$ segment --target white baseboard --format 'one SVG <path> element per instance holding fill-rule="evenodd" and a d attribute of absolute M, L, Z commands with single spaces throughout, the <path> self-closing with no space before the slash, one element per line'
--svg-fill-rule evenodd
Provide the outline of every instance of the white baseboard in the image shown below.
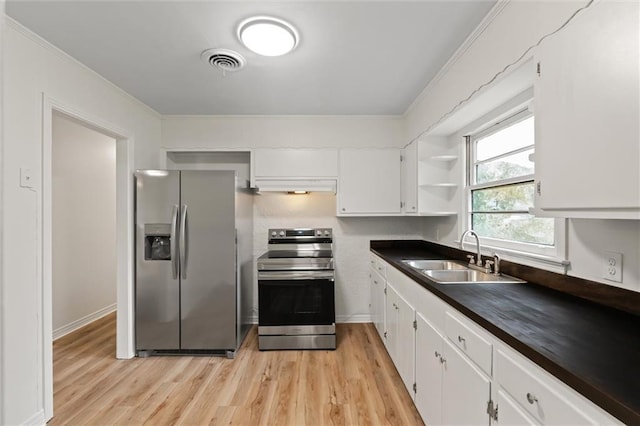
<path fill-rule="evenodd" d="M 46 425 L 46 422 L 44 416 L 44 410 L 39 410 L 39 411 L 35 413 L 30 417 L 24 421 L 20 423 L 20 425 L 29 426 L 42 426 Z"/>
<path fill-rule="evenodd" d="M 54 341 L 90 323 L 115 311 L 117 306 L 115 303 L 70 323 L 55 330 L 53 330 L 53 339 Z"/>
<path fill-rule="evenodd" d="M 363 323 L 372 322 L 371 314 L 354 314 L 352 315 L 339 315 L 335 318 L 337 323 Z"/>

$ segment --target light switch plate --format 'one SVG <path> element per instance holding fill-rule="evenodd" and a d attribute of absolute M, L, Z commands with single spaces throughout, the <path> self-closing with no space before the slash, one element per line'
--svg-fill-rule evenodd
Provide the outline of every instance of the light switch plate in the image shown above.
<path fill-rule="evenodd" d="M 622 282 L 623 263 L 622 261 L 623 257 L 622 253 L 620 253 L 609 251 L 605 251 L 603 254 L 603 271 L 602 275 L 604 279 L 615 282 Z"/>
<path fill-rule="evenodd" d="M 33 188 L 33 180 L 32 169 L 30 168 L 20 168 L 20 186 L 24 188 Z"/>

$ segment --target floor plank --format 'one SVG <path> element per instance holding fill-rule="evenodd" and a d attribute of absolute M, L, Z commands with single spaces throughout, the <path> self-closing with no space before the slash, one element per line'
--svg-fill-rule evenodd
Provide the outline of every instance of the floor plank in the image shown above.
<path fill-rule="evenodd" d="M 171 425 L 231 424 L 236 425 L 417 425 L 423 424 L 403 384 L 372 324 L 341 324 L 337 326 L 338 346 L 337 351 L 274 351 L 260 352 L 257 348 L 257 328 L 253 327 L 233 361 L 222 357 L 156 357 L 115 360 L 115 314 L 111 314 L 54 342 L 54 418 L 48 423 L 54 425 L 105 424 L 136 425 L 140 424 Z"/>

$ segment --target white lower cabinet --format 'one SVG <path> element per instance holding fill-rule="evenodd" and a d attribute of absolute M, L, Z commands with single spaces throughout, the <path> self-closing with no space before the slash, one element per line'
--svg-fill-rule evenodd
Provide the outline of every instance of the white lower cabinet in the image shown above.
<path fill-rule="evenodd" d="M 491 379 L 485 374 L 447 339 L 440 334 L 420 313 L 416 313 L 416 357 L 415 376 L 416 384 L 415 403 L 418 410 L 426 424 L 469 425 L 488 425 L 487 403 L 490 399 Z"/>
<path fill-rule="evenodd" d="M 506 400 L 511 407 L 503 410 L 504 403 L 498 402 L 498 423 L 505 425 L 512 424 L 510 416 L 516 415 L 528 424 L 557 425 L 579 425 L 620 424 L 618 421 L 539 367 L 509 348 L 501 347 L 496 351 L 495 360 L 495 375 L 494 380 L 499 399 Z"/>
<path fill-rule="evenodd" d="M 375 269 L 371 269 L 371 311 L 372 321 L 380 337 L 383 338 L 385 330 L 385 324 L 384 320 L 385 316 L 385 294 L 386 281 Z"/>
<path fill-rule="evenodd" d="M 429 425 L 570 425 L 621 424 L 618 420 L 532 362 L 393 267 L 377 257 L 372 265 L 372 318 L 380 320 L 382 311 L 386 316 L 381 321 L 382 334 L 385 345 L 423 420 Z M 380 272 L 384 272 L 384 277 L 373 278 Z M 373 301 L 376 294 L 381 299 L 377 302 Z"/>
<path fill-rule="evenodd" d="M 443 424 L 452 425 L 489 425 L 489 417 L 487 413 L 487 404 L 490 398 L 491 386 L 491 379 L 480 370 L 448 340 L 445 339 L 443 349 L 443 372 L 442 395 L 443 402 L 442 409 L 442 418 Z"/>
<path fill-rule="evenodd" d="M 438 332 L 421 314 L 417 312 L 416 317 L 417 326 L 416 333 L 416 357 L 415 375 L 416 383 L 415 404 L 426 425 L 442 425 L 442 404 L 443 394 L 442 389 L 443 361 L 442 348 L 444 339 Z"/>
<path fill-rule="evenodd" d="M 393 288 L 387 284 L 385 298 L 385 326 L 384 341 L 387 351 L 396 364 L 395 350 L 397 345 L 396 343 L 397 339 L 398 319 L 396 310 L 397 294 Z"/>
<path fill-rule="evenodd" d="M 414 371 L 414 367 L 415 363 L 414 358 L 414 324 L 415 312 L 412 306 L 403 298 L 398 293 L 390 283 L 387 283 L 386 302 L 386 316 L 387 322 L 385 343 L 388 351 L 406 387 L 413 397 Z"/>
<path fill-rule="evenodd" d="M 385 342 L 386 320 L 385 304 L 386 296 L 386 264 L 381 259 L 374 255 L 371 255 L 370 260 L 370 267 L 371 301 L 370 310 L 372 321 L 381 339 Z"/>
<path fill-rule="evenodd" d="M 397 331 L 398 337 L 396 341 L 396 366 L 405 385 L 411 395 L 414 396 L 415 352 L 415 331 L 414 327 L 415 315 L 415 310 L 404 298 L 399 295 L 397 303 L 398 307 L 398 319 L 397 323 L 398 327 Z"/>

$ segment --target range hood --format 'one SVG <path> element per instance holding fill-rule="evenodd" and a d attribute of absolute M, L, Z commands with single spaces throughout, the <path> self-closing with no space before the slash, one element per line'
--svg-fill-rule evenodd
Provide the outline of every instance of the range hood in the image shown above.
<path fill-rule="evenodd" d="M 256 179 L 256 184 L 257 192 L 291 192 L 295 191 L 318 192 L 329 192 L 334 194 L 336 193 L 337 183 L 335 179 Z"/>

